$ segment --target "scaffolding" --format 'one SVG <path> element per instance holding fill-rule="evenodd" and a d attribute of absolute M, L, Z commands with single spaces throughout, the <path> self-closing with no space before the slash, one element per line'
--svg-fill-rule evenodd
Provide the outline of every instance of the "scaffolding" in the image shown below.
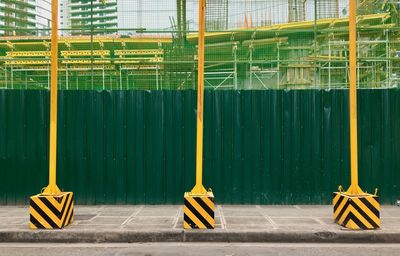
<path fill-rule="evenodd" d="M 349 86 L 348 61 L 348 18 L 345 11 L 347 7 L 343 2 L 330 0 L 323 2 L 317 1 L 318 6 L 311 5 L 316 1 L 255 1 L 241 5 L 242 1 L 229 1 L 211 0 L 221 9 L 228 3 L 228 15 L 221 17 L 224 26 L 235 27 L 206 32 L 205 59 L 205 88 L 214 90 L 231 89 L 286 89 L 291 88 L 302 89 L 317 88 L 326 89 L 345 88 Z M 118 34 L 97 35 L 61 36 L 59 44 L 59 88 L 68 90 L 85 89 L 108 90 L 119 89 L 174 90 L 195 89 L 197 85 L 197 32 L 189 28 L 191 3 L 181 0 L 173 1 L 179 6 L 179 25 L 167 30 L 146 30 L 129 28 L 136 33 L 126 36 L 121 29 Z M 358 12 L 358 87 L 363 88 L 389 88 L 398 86 L 400 79 L 400 38 L 398 16 L 399 2 L 365 0 L 359 3 Z M 49 36 L 1 36 L 0 41 L 0 88 L 17 89 L 49 89 L 50 41 Z M 289 4 L 300 4 L 305 10 L 316 10 L 317 16 L 309 18 L 307 11 L 301 21 L 291 21 Z M 253 20 L 252 26 L 243 26 L 245 18 Z M 276 10 L 283 10 L 279 17 Z"/>

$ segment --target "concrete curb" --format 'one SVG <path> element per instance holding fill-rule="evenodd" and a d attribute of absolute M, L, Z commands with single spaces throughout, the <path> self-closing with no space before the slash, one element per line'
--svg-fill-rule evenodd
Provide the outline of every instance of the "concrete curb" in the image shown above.
<path fill-rule="evenodd" d="M 33 243 L 132 243 L 161 242 L 225 242 L 248 243 L 263 242 L 286 243 L 400 243 L 400 233 L 389 232 L 385 231 L 347 231 L 333 232 L 329 231 L 319 232 L 305 232 L 261 231 L 228 231 L 224 230 L 204 231 L 185 231 L 181 230 L 161 231 L 117 231 L 113 230 L 91 231 L 86 231 L 54 230 L 48 231 L 44 230 L 36 231 L 25 230 L 23 231 L 0 231 L 0 242 Z"/>

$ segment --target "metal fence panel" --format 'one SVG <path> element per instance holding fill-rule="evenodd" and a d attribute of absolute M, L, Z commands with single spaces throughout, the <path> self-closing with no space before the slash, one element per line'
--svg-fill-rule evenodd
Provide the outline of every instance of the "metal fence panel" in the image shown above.
<path fill-rule="evenodd" d="M 348 90 L 322 90 L 212 91 L 205 92 L 204 168 L 205 184 L 213 188 L 218 203 L 237 204 L 325 204 L 330 202 L 331 194 L 340 183 L 346 187 L 349 183 L 349 157 Z M 59 98 L 58 155 L 58 185 L 67 191 L 74 191 L 78 204 L 181 204 L 183 192 L 190 190 L 194 181 L 195 159 L 195 142 L 196 92 L 189 90 L 177 91 L 60 91 Z M 49 96 L 48 90 L 0 90 L 0 203 L 4 205 L 22 204 L 27 202 L 29 195 L 36 193 L 47 184 Z M 377 186 L 383 203 L 393 203 L 400 194 L 400 174 L 396 171 L 400 163 L 400 90 L 396 89 L 359 90 L 359 120 L 360 182 L 363 188 L 372 193 Z"/>

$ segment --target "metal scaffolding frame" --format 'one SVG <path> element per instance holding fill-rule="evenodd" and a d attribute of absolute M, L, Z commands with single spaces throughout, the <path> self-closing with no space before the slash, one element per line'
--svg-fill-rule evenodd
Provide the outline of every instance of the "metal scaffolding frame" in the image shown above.
<path fill-rule="evenodd" d="M 334 17 L 311 20 L 273 24 L 251 28 L 240 28 L 229 31 L 209 32 L 205 34 L 205 86 L 210 89 L 247 89 L 324 88 L 330 89 L 348 87 L 348 17 Z M 153 90 L 170 89 L 196 89 L 197 57 L 196 53 L 198 36 L 196 32 L 178 31 L 179 37 L 175 37 L 177 30 L 162 32 L 125 36 L 69 36 L 60 38 L 59 85 L 60 89 L 97 89 L 101 90 L 116 89 L 149 89 Z M 359 87 L 366 88 L 393 87 L 398 86 L 400 79 L 400 36 L 397 29 L 399 25 L 399 13 L 391 1 L 388 8 L 377 7 L 374 14 L 370 12 L 358 16 L 358 67 Z M 12 89 L 22 88 L 49 89 L 49 76 L 50 52 L 49 37 L 0 37 L 0 87 Z M 360 8 L 371 8 L 371 0 L 366 0 L 360 4 Z M 186 26 L 182 19 L 178 27 Z M 328 0 L 329 4 L 333 6 L 334 0 Z M 181 19 L 185 17 L 181 12 Z"/>

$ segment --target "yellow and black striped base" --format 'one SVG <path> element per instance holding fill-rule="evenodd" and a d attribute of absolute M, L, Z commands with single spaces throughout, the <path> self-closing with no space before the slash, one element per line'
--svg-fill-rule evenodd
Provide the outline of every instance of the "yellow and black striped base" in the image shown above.
<path fill-rule="evenodd" d="M 206 195 L 202 196 L 196 195 L 192 195 L 187 192 L 184 196 L 184 229 L 215 229 L 215 209 L 214 196 L 212 192 L 208 192 Z"/>
<path fill-rule="evenodd" d="M 334 217 L 335 222 L 342 226 L 351 229 L 358 230 L 379 229 L 381 224 L 380 219 L 380 205 L 377 196 L 369 194 L 357 195 L 349 195 L 345 193 L 339 192 L 335 192 L 333 195 Z"/>
<path fill-rule="evenodd" d="M 74 216 L 73 212 L 74 204 L 73 192 L 64 192 L 59 195 L 44 195 L 40 194 L 30 197 L 30 206 L 29 210 L 30 214 L 30 228 L 35 229 L 60 229 L 72 223 Z"/>

